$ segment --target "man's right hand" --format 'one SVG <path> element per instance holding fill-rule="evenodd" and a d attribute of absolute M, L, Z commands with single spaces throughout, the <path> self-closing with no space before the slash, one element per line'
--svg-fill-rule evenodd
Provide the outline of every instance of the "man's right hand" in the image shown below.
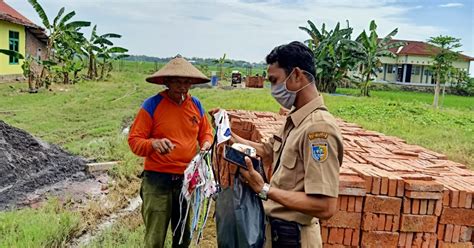
<path fill-rule="evenodd" d="M 169 140 L 165 138 L 161 139 L 155 139 L 152 141 L 152 145 L 155 151 L 159 152 L 161 154 L 166 154 L 172 151 L 175 147 L 175 145 Z"/>

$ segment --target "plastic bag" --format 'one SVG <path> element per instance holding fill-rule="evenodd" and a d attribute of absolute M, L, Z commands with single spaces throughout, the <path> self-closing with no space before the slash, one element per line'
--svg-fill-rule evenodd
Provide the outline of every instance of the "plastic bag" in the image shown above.
<path fill-rule="evenodd" d="M 265 215 L 261 199 L 255 194 L 251 188 L 241 182 L 236 172 L 233 186 L 228 187 L 220 192 L 217 198 L 216 205 L 216 215 L 217 235 L 218 247 L 223 248 L 245 248 L 249 247 L 256 248 L 262 248 L 265 242 Z"/>

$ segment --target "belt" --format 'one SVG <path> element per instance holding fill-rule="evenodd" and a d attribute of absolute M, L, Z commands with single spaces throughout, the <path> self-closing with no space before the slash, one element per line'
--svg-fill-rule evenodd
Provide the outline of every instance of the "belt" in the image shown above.
<path fill-rule="evenodd" d="M 164 185 L 169 184 L 169 186 L 178 186 L 182 183 L 184 179 L 184 175 L 179 174 L 161 173 L 163 172 L 150 171 L 144 170 L 139 177 L 142 178 L 146 177 L 147 178 L 154 182 L 157 182 Z"/>

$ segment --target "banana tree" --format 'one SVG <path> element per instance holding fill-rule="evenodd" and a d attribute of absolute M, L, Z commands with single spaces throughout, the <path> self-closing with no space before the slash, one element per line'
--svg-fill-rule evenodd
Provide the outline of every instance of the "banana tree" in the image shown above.
<path fill-rule="evenodd" d="M 108 33 L 100 35 L 97 34 L 97 26 L 95 25 L 92 30 L 91 34 L 90 39 L 86 41 L 83 47 L 84 51 L 88 58 L 89 63 L 88 67 L 88 71 L 87 75 L 89 79 L 98 78 L 97 65 L 97 55 L 107 46 L 113 46 L 113 42 L 109 38 L 121 38 L 121 35 L 113 33 Z"/>
<path fill-rule="evenodd" d="M 310 39 L 304 41 L 313 52 L 315 60 L 316 72 L 316 83 L 319 91 L 333 93 L 336 89 L 338 84 L 342 79 L 347 77 L 346 75 L 348 70 L 353 68 L 357 61 L 351 54 L 348 47 L 353 29 L 349 26 L 349 22 L 347 21 L 347 28 L 341 28 L 339 23 L 337 23 L 333 30 L 326 30 L 326 26 L 323 22 L 321 29 L 318 29 L 312 21 L 308 20 L 307 22 L 309 27 L 298 27 L 310 36 Z"/>
<path fill-rule="evenodd" d="M 371 83 L 372 82 L 371 77 L 376 77 L 382 64 L 380 60 L 381 57 L 395 57 L 395 54 L 389 49 L 396 49 L 405 45 L 405 42 L 393 42 L 392 39 L 398 32 L 398 28 L 396 28 L 383 38 L 380 40 L 376 30 L 377 26 L 374 20 L 372 20 L 369 27 L 370 35 L 367 34 L 365 30 L 357 37 L 356 42 L 351 42 L 353 56 L 358 58 L 361 61 L 357 64 L 362 67 L 362 81 L 360 85 L 362 96 L 369 96 L 369 92 Z"/>
<path fill-rule="evenodd" d="M 128 53 L 128 49 L 121 47 L 108 47 L 104 45 L 101 45 L 101 50 L 98 52 L 97 57 L 99 58 L 98 63 L 99 61 L 100 75 L 100 79 L 105 79 L 113 68 L 112 67 L 112 61 L 114 60 L 118 60 L 125 57 L 130 56 L 124 53 Z"/>
<path fill-rule="evenodd" d="M 69 49 L 65 48 L 65 45 L 82 42 L 84 39 L 80 30 L 81 28 L 90 26 L 92 24 L 87 21 L 74 21 L 70 20 L 76 15 L 75 10 L 65 14 L 65 9 L 63 6 L 54 18 L 52 22 L 50 20 L 42 7 L 37 0 L 28 0 L 39 16 L 48 33 L 48 38 L 46 52 L 46 60 L 58 62 L 72 56 Z M 44 67 L 40 76 L 43 80 L 45 73 Z M 64 75 L 64 81 L 67 81 L 66 75 Z M 68 54 L 61 54 L 61 52 L 65 52 Z M 77 51 L 76 46 L 73 49 Z"/>
<path fill-rule="evenodd" d="M 213 61 L 214 64 L 217 64 L 219 72 L 219 80 L 223 80 L 224 78 L 224 65 L 227 64 L 233 64 L 228 60 L 226 58 L 226 53 L 224 53 L 224 55 L 220 58 L 216 60 Z"/>

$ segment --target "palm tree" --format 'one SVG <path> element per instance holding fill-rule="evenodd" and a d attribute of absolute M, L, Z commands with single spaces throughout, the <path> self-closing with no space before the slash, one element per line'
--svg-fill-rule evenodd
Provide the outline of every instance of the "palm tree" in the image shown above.
<path fill-rule="evenodd" d="M 362 75 L 361 94 L 364 96 L 369 96 L 369 89 L 372 76 L 376 77 L 382 64 L 379 57 L 395 57 L 395 54 L 389 50 L 391 49 L 398 48 L 406 44 L 403 42 L 392 42 L 392 37 L 397 34 L 398 30 L 397 28 L 380 40 L 376 31 L 377 26 L 374 20 L 372 20 L 369 27 L 370 35 L 367 34 L 365 30 L 357 37 L 356 42 L 351 43 L 352 45 L 352 54 L 361 60 L 358 64 L 362 66 Z"/>
<path fill-rule="evenodd" d="M 118 60 L 125 57 L 126 57 L 130 56 L 124 53 L 128 52 L 128 50 L 122 47 L 107 47 L 107 46 L 103 44 L 97 55 L 97 57 L 102 59 L 103 60 L 99 60 L 99 66 L 101 70 L 100 79 L 104 79 L 112 69 L 112 60 Z"/>

